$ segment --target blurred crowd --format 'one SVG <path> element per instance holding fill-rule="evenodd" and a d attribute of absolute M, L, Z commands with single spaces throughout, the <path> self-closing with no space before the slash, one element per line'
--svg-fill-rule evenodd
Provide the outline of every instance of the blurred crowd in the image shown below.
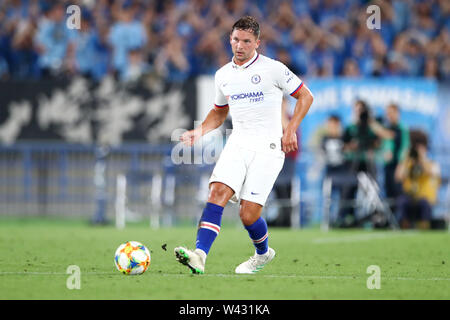
<path fill-rule="evenodd" d="M 409 129 L 402 123 L 400 106 L 393 103 L 387 105 L 383 116 L 375 118 L 367 101 L 356 100 L 353 107 L 354 121 L 348 125 L 343 127 L 339 116 L 331 114 L 327 120 L 324 130 L 320 136 L 320 147 L 325 164 L 325 177 L 330 183 L 329 197 L 338 198 L 339 208 L 331 220 L 337 227 L 361 227 L 369 218 L 377 227 L 385 227 L 396 223 L 403 229 L 414 227 L 428 230 L 431 226 L 433 208 L 437 202 L 441 176 L 439 164 L 429 157 L 429 140 L 427 132 L 417 129 Z M 383 184 L 378 188 L 376 160 L 378 156 L 383 164 Z M 376 204 L 374 193 L 369 191 L 371 186 L 385 205 Z M 356 213 L 358 206 L 368 208 L 366 213 L 358 217 Z M 363 203 L 357 204 L 358 192 L 362 193 Z M 362 180 L 361 173 L 365 174 L 369 179 Z"/>
<path fill-rule="evenodd" d="M 228 42 L 231 25 L 240 17 L 249 14 L 260 20 L 262 40 L 261 53 L 280 60 L 301 76 L 314 77 L 350 76 L 423 76 L 444 81 L 450 80 L 450 1 L 446 0 L 327 0 L 286 1 L 274 0 L 79 0 L 61 1 L 39 0 L 1 0 L 0 5 L 0 78 L 38 78 L 63 75 L 82 74 L 98 80 L 108 74 L 114 74 L 124 81 L 137 79 L 144 74 L 151 73 L 172 81 L 182 81 L 201 74 L 212 74 L 231 59 L 232 55 Z M 81 27 L 78 31 L 67 28 L 67 7 L 74 4 L 81 8 Z M 366 24 L 368 18 L 367 7 L 372 4 L 379 5 L 381 16 L 381 29 L 369 30 Z"/>

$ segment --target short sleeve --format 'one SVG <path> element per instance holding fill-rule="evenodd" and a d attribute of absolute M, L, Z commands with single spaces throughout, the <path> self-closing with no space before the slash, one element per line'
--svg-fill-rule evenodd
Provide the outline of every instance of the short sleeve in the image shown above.
<path fill-rule="evenodd" d="M 275 82 L 277 86 L 282 90 L 284 94 L 288 94 L 292 96 L 296 94 L 300 89 L 303 85 L 302 80 L 290 70 L 287 66 L 280 62 L 276 61 L 273 72 L 275 76 Z"/>
<path fill-rule="evenodd" d="M 214 101 L 215 107 L 220 108 L 228 107 L 228 103 L 227 99 L 223 93 L 221 89 L 221 82 L 216 72 L 215 79 L 215 96 Z"/>

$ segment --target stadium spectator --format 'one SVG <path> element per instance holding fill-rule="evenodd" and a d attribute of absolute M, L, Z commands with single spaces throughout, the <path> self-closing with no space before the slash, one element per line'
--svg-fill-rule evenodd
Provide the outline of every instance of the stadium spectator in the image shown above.
<path fill-rule="evenodd" d="M 428 57 L 425 62 L 424 73 L 424 77 L 432 79 L 437 79 L 440 77 L 439 74 L 439 70 L 438 63 L 437 59 L 432 57 Z"/>
<path fill-rule="evenodd" d="M 165 79 L 178 81 L 201 74 L 208 74 L 231 59 L 231 53 L 227 46 L 229 26 L 240 16 L 250 14 L 264 21 L 262 28 L 264 44 L 260 49 L 261 53 L 278 58 L 289 55 L 295 68 L 303 76 L 392 76 L 424 76 L 442 81 L 450 81 L 449 3 L 444 0 L 421 1 L 413 0 L 407 2 L 378 0 L 372 3 L 380 7 L 382 28 L 378 30 L 369 30 L 366 25 L 366 2 L 345 0 L 277 1 L 221 0 L 217 1 L 205 0 L 150 1 L 138 0 L 78 1 L 82 9 L 81 21 L 87 20 L 88 34 L 77 33 L 74 40 L 69 35 L 75 34 L 65 27 L 65 10 L 71 1 L 28 1 L 6 0 L 0 2 L 0 73 L 5 77 L 21 78 L 60 75 L 67 71 L 83 74 L 95 73 L 94 79 L 100 80 L 112 70 L 122 76 L 131 50 L 140 46 L 143 60 L 153 65 L 158 57 L 158 68 Z M 77 43 L 78 52 L 76 60 L 68 43 Z M 87 72 L 88 64 L 92 64 L 95 70 Z M 84 57 L 93 56 L 91 60 L 81 57 L 85 45 Z"/>
<path fill-rule="evenodd" d="M 107 63 L 109 56 L 107 52 L 105 52 L 105 44 L 101 42 L 97 30 L 92 27 L 93 22 L 89 12 L 85 11 L 82 14 L 80 30 L 74 30 L 68 48 L 68 68 L 71 73 L 81 74 L 82 75 L 89 78 L 99 79 L 107 73 L 108 69 Z"/>
<path fill-rule="evenodd" d="M 15 27 L 11 40 L 11 48 L 13 52 L 11 56 L 13 68 L 11 70 L 11 74 L 16 78 L 23 79 L 31 76 L 34 77 L 38 76 L 38 69 L 36 64 L 37 62 L 38 56 L 33 47 L 33 40 L 36 30 L 39 11 L 38 10 L 37 3 L 32 3 L 28 9 L 28 14 L 30 18 L 26 19 L 22 14 L 18 14 Z"/>
<path fill-rule="evenodd" d="M 348 58 L 344 63 L 342 75 L 346 77 L 356 77 L 360 76 L 359 66 L 358 65 L 355 59 L 351 58 Z"/>
<path fill-rule="evenodd" d="M 405 56 L 408 73 L 409 76 L 413 76 L 415 77 L 419 76 L 423 74 L 424 62 L 424 58 L 422 44 L 416 39 L 412 38 L 407 42 L 405 50 Z"/>
<path fill-rule="evenodd" d="M 176 35 L 174 31 L 172 32 L 166 42 L 156 58 L 155 59 L 155 67 L 158 73 L 170 81 L 177 82 L 181 82 L 187 79 L 189 75 L 190 66 L 188 57 L 186 56 L 185 45 L 181 38 Z"/>
<path fill-rule="evenodd" d="M 211 32 L 205 34 L 198 42 L 195 48 L 195 53 L 192 59 L 194 63 L 197 70 L 198 74 L 214 74 L 216 70 L 224 64 L 219 65 L 218 60 L 218 56 L 220 56 L 227 51 L 221 41 L 221 33 L 220 29 L 216 28 Z M 225 57 L 227 62 L 228 62 L 228 57 Z"/>
<path fill-rule="evenodd" d="M 291 54 L 289 50 L 288 49 L 284 47 L 280 47 L 277 51 L 278 60 L 286 65 L 294 74 L 298 74 L 300 73 L 299 71 L 293 63 L 293 59 Z"/>
<path fill-rule="evenodd" d="M 136 7 L 131 6 L 127 1 L 118 9 L 116 15 L 117 15 L 116 22 L 111 27 L 108 39 L 112 47 L 112 65 L 115 71 L 121 76 L 125 73 L 128 60 L 128 54 L 130 50 L 145 45 L 147 38 L 142 22 L 135 19 Z"/>
<path fill-rule="evenodd" d="M 141 48 L 136 48 L 130 50 L 128 54 L 128 62 L 124 71 L 121 75 L 121 80 L 124 82 L 135 82 L 141 79 L 141 77 L 147 74 L 151 71 L 150 67 L 143 57 L 143 53 Z"/>
<path fill-rule="evenodd" d="M 428 140 L 427 135 L 421 131 L 415 130 L 411 130 L 411 147 L 407 156 L 399 165 L 395 173 L 396 180 L 401 182 L 403 187 L 403 193 L 398 199 L 397 205 L 398 207 L 397 217 L 402 228 L 416 227 L 422 229 L 429 229 L 432 216 L 432 209 L 437 200 L 437 195 L 440 182 L 440 165 L 427 157 Z"/>
<path fill-rule="evenodd" d="M 34 39 L 35 48 L 39 54 L 38 63 L 42 76 L 54 76 L 61 75 L 65 68 L 67 50 L 70 38 L 69 31 L 65 24 L 65 10 L 63 5 L 59 3 L 55 3 L 50 6 L 38 23 L 37 30 Z"/>

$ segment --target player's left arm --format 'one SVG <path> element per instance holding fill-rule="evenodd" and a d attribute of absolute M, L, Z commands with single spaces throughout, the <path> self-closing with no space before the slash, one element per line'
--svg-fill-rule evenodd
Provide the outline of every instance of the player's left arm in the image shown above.
<path fill-rule="evenodd" d="M 292 96 L 297 99 L 295 107 L 294 112 L 284 131 L 282 139 L 282 151 L 286 153 L 299 149 L 298 148 L 296 133 L 297 129 L 308 112 L 313 102 L 313 96 L 311 92 L 304 83 L 301 88 L 294 94 Z"/>

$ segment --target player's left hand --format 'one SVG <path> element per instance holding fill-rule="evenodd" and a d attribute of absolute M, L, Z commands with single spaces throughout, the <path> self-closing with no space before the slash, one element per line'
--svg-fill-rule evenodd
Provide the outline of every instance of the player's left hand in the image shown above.
<path fill-rule="evenodd" d="M 283 152 L 287 153 L 298 150 L 297 137 L 295 132 L 285 131 L 281 140 L 282 150 Z"/>

